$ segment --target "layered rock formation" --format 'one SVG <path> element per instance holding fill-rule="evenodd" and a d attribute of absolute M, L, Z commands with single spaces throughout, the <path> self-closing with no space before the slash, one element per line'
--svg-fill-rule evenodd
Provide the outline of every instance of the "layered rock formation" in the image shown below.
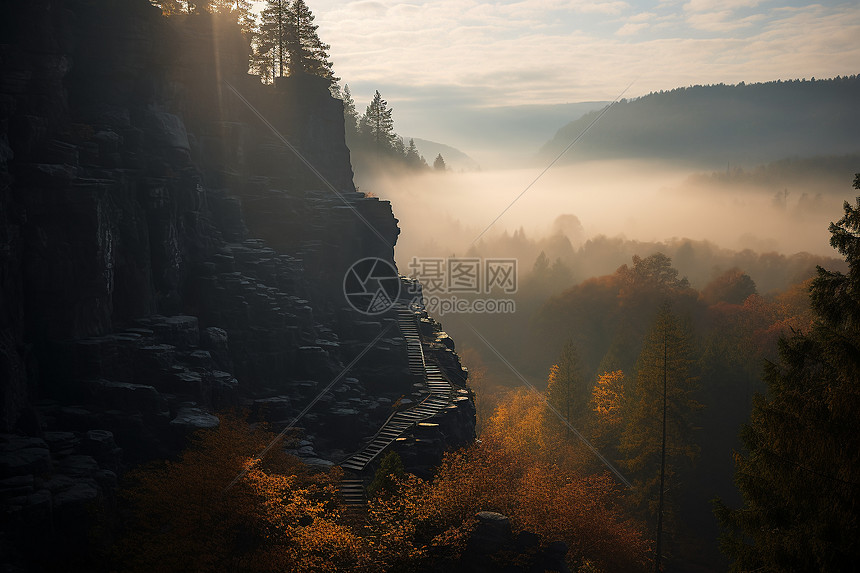
<path fill-rule="evenodd" d="M 318 78 L 294 76 L 267 87 L 247 73 L 247 46 L 233 25 L 203 16 L 166 20 L 145 0 L 36 0 L 5 6 L 0 49 L 0 477 L 0 499 L 5 521 L 0 547 L 7 561 L 21 563 L 51 536 L 55 555 L 86 557 L 86 522 L 93 507 L 109 508 L 118 474 L 141 461 L 176 454 L 192 430 L 218 425 L 217 411 L 238 406 L 283 428 L 395 318 L 392 312 L 370 317 L 348 306 L 342 280 L 352 263 L 370 256 L 393 262 L 393 248 L 399 231 L 389 203 L 356 192 L 344 139 L 342 105 Z M 300 422 L 303 438 L 290 446 L 310 463 L 329 466 L 360 446 L 391 413 L 391 404 L 416 392 L 407 364 L 405 342 L 393 327 Z M 474 438 L 474 408 L 467 394 L 426 439 L 433 448 L 414 463 L 430 465 L 447 448 Z M 439 326 L 430 324 L 425 341 L 436 348 L 439 362 L 454 379 L 465 376 L 452 350 L 434 338 Z M 325 183 L 288 147 L 294 146 L 325 179 Z"/>

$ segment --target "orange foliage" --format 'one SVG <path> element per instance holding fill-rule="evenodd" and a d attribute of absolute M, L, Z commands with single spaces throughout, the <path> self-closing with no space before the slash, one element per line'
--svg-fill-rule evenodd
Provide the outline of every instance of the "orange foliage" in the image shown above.
<path fill-rule="evenodd" d="M 263 449 L 274 436 L 269 431 L 252 429 L 238 417 L 222 415 L 220 427 L 197 433 L 192 444 L 177 461 L 151 464 L 130 473 L 124 495 L 134 513 L 134 518 L 117 548 L 117 557 L 124 571 L 284 571 L 355 570 L 352 566 L 358 562 L 359 542 L 354 534 L 336 521 L 339 516 L 334 483 L 340 479 L 340 468 L 328 473 L 312 474 L 296 459 L 286 455 L 276 446 L 264 460 L 254 460 L 252 456 Z M 231 488 L 226 488 L 243 470 L 247 471 Z"/>
<path fill-rule="evenodd" d="M 625 518 L 619 507 L 620 493 L 609 474 L 585 475 L 585 453 L 547 421 L 542 396 L 516 392 L 507 397 L 489 420 L 481 442 L 447 455 L 431 482 L 409 475 L 397 480 L 397 494 L 370 499 L 365 524 L 350 524 L 343 517 L 334 485 L 343 475 L 338 468 L 327 473 L 311 473 L 296 459 L 275 448 L 263 461 L 251 458 L 273 438 L 269 431 L 252 429 L 240 418 L 224 416 L 220 428 L 199 433 L 191 447 L 176 461 L 153 464 L 132 473 L 124 495 L 135 515 L 118 549 L 118 569 L 126 571 L 245 571 L 252 572 L 379 571 L 421 571 L 455 562 L 466 545 L 478 511 L 497 511 L 510 516 L 516 530 L 526 529 L 542 535 L 544 541 L 566 540 L 571 565 L 587 562 L 602 571 L 640 571 L 649 549 L 640 525 Z M 246 473 L 228 491 L 224 488 L 245 469 Z"/>
<path fill-rule="evenodd" d="M 411 476 L 399 483 L 400 497 L 371 500 L 371 521 L 380 541 L 391 555 L 397 555 L 401 565 L 411 558 L 455 557 L 463 547 L 474 516 L 478 511 L 497 511 L 510 517 L 516 530 L 528 530 L 540 534 L 546 542 L 565 540 L 570 548 L 568 558 L 571 565 L 587 560 L 601 571 L 639 571 L 645 564 L 648 548 L 640 524 L 625 518 L 619 504 L 623 496 L 608 473 L 586 475 L 584 471 L 588 464 L 583 448 L 547 423 L 545 406 L 541 396 L 521 391 L 510 393 L 490 419 L 479 443 L 447 455 L 433 480 L 429 484 Z"/>
<path fill-rule="evenodd" d="M 624 374 L 620 369 L 612 372 L 605 373 L 599 376 L 592 393 L 592 401 L 593 411 L 602 424 L 611 427 L 617 427 L 622 421 L 622 417 L 624 393 Z"/>
<path fill-rule="evenodd" d="M 589 427 L 594 445 L 599 448 L 611 447 L 618 443 L 624 425 L 625 397 L 625 377 L 621 370 L 610 371 L 599 376 L 592 392 L 591 402 L 592 414 Z"/>
<path fill-rule="evenodd" d="M 645 565 L 648 547 L 639 524 L 624 517 L 618 503 L 622 496 L 609 473 L 588 476 L 566 470 L 562 467 L 528 458 L 492 439 L 485 440 L 470 447 L 447 455 L 433 480 L 428 483 L 411 476 L 399 482 L 399 496 L 370 500 L 370 526 L 375 533 L 381 558 L 395 570 L 421 570 L 419 565 L 424 559 L 456 558 L 465 546 L 474 516 L 478 511 L 496 511 L 511 517 L 515 531 L 526 530 L 540 534 L 545 542 L 564 540 L 569 546 L 568 560 L 572 565 L 588 560 L 601 571 L 640 571 Z"/>

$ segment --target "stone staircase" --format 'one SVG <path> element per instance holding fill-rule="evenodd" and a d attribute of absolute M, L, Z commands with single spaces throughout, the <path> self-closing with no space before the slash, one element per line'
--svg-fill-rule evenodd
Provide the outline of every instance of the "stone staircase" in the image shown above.
<path fill-rule="evenodd" d="M 364 513 L 367 503 L 364 480 L 355 478 L 346 478 L 341 481 L 338 488 L 338 492 L 345 505 L 345 514 L 347 518 L 353 518 L 359 520 L 363 518 Z"/>
<path fill-rule="evenodd" d="M 368 465 L 396 440 L 413 427 L 443 411 L 452 404 L 454 389 L 437 366 L 426 363 L 420 335 L 414 312 L 400 305 L 397 309 L 397 322 L 406 343 L 410 373 L 423 378 L 423 385 L 428 393 L 416 406 L 393 413 L 373 437 L 366 446 L 340 463 L 344 469 L 356 473 L 364 471 Z"/>

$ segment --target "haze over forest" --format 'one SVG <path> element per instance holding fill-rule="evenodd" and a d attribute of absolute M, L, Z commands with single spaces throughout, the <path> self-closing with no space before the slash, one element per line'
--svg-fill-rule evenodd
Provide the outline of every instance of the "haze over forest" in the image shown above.
<path fill-rule="evenodd" d="M 522 156 L 528 156 L 533 168 L 483 170 L 479 172 L 426 173 L 403 180 L 397 175 L 356 173 L 362 188 L 392 201 L 404 228 L 396 250 L 401 264 L 415 256 L 462 254 L 481 246 L 472 242 L 532 181 L 536 182 L 481 238 L 486 242 L 523 229 L 527 237 L 536 240 L 552 235 L 554 221 L 561 213 L 577 218 L 581 226 L 565 231 L 574 248 L 600 234 L 654 243 L 676 239 L 710 240 L 723 248 L 764 252 L 831 254 L 826 227 L 843 201 L 853 194 L 844 182 L 851 179 L 860 150 L 856 135 L 860 130 L 860 112 L 854 102 L 860 97 L 860 80 L 854 76 L 832 80 L 794 81 L 738 86 L 705 86 L 672 90 L 614 104 L 602 116 L 595 110 L 563 126 L 539 149 L 523 149 Z M 573 140 L 579 139 L 544 175 L 539 175 Z"/>
<path fill-rule="evenodd" d="M 312 573 L 532 573 L 719 573 L 854 570 L 860 561 L 860 83 L 860 6 L 851 3 L 762 0 L 517 0 L 356 0 L 41 0 L 5 3 L 0 32 L 0 568 L 6 571 Z"/>
<path fill-rule="evenodd" d="M 739 440 L 737 429 L 749 419 L 754 393 L 766 391 L 761 379 L 762 360 L 777 361 L 776 334 L 809 327 L 807 291 L 818 266 L 841 272 L 848 268 L 832 247 L 830 225 L 858 193 L 851 185 L 860 164 L 860 77 L 852 75 L 808 80 L 789 76 L 769 82 L 683 86 L 667 85 L 644 96 L 562 107 L 532 106 L 474 109 L 472 118 L 458 118 L 462 133 L 449 124 L 451 141 L 467 143 L 456 151 L 480 158 L 481 168 L 412 171 L 368 165 L 355 168 L 361 190 L 391 201 L 402 228 L 395 251 L 400 273 L 421 275 L 420 262 L 456 258 L 512 258 L 517 260 L 520 290 L 507 296 L 517 304 L 515 313 L 450 312 L 441 316 L 446 329 L 479 373 L 479 416 L 512 408 L 510 392 L 527 385 L 544 390 L 552 401 L 554 376 L 583 380 L 596 394 L 612 372 L 643 376 L 649 329 L 660 300 L 669 300 L 694 342 L 689 356 L 699 383 L 690 394 L 705 411 L 688 419 L 699 428 L 678 435 L 694 436 L 697 462 L 682 471 L 684 484 L 676 494 L 675 517 L 691 529 L 672 532 L 673 562 L 666 570 L 718 571 L 743 562 L 741 549 L 722 554 L 714 541 L 722 535 L 707 497 L 721 498 L 723 541 L 733 513 L 725 508 L 741 506 L 729 458 L 750 445 Z M 536 145 L 533 135 L 546 126 L 537 121 L 528 136 L 521 125 L 561 110 L 571 114 Z M 605 438 L 587 412 L 571 416 L 575 426 L 599 442 Z M 625 438 L 614 437 L 618 445 L 601 450 L 624 466 Z M 629 381 L 621 395 L 642 397 Z M 763 300 L 768 318 L 753 309 Z M 722 312 L 740 313 L 723 323 Z"/>

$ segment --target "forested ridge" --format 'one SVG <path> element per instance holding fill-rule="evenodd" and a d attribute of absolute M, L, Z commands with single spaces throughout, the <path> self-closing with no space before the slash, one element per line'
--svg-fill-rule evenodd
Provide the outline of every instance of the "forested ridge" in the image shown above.
<path fill-rule="evenodd" d="M 699 85 L 652 93 L 635 99 L 623 99 L 614 104 L 572 154 L 568 154 L 564 160 L 623 158 L 649 158 L 688 162 L 702 167 L 724 168 L 728 163 L 747 166 L 799 156 L 841 155 L 860 151 L 857 135 L 860 131 L 860 112 L 856 105 L 860 95 L 860 77 L 853 75 L 828 79 L 793 80 L 731 85 Z M 601 111 L 594 111 L 561 128 L 553 139 L 542 148 L 540 155 L 543 159 L 553 157 L 592 123 Z"/>

